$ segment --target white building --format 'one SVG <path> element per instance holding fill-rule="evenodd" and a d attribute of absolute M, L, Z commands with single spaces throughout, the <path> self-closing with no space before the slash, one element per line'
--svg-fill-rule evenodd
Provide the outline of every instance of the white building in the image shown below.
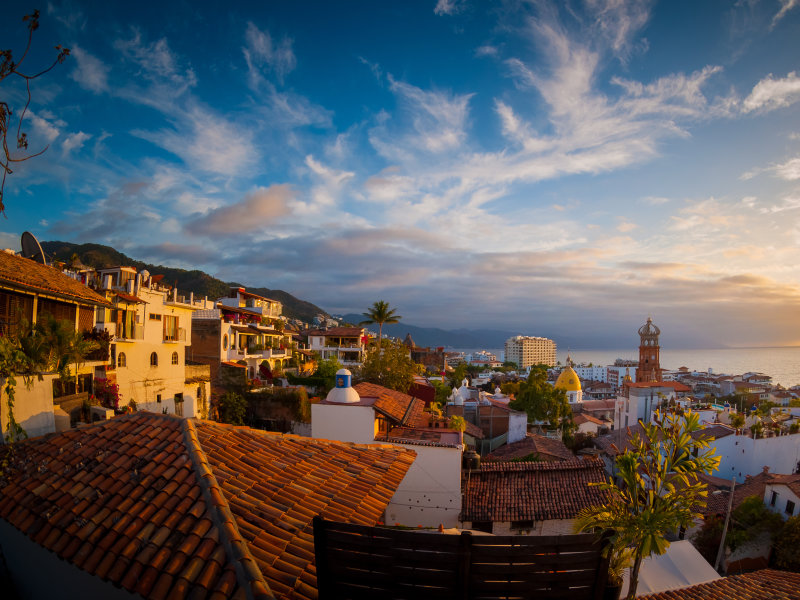
<path fill-rule="evenodd" d="M 800 514 L 800 474 L 786 475 L 776 475 L 770 475 L 770 482 L 766 485 L 764 497 L 764 502 L 768 509 L 781 515 L 785 519 Z"/>
<path fill-rule="evenodd" d="M 607 382 L 608 378 L 608 367 L 602 366 L 573 365 L 574 370 L 580 379 L 587 381 L 592 381 Z"/>
<path fill-rule="evenodd" d="M 555 366 L 556 362 L 556 343 L 548 338 L 524 336 L 519 335 L 508 339 L 505 343 L 505 360 L 516 363 L 519 369 L 524 369 L 535 364 L 544 364 L 550 367 Z"/>
<path fill-rule="evenodd" d="M 769 437 L 762 437 L 755 439 L 745 435 L 729 435 L 715 439 L 711 444 L 721 458 L 720 470 L 714 474 L 724 479 L 735 478 L 742 483 L 747 475 L 755 475 L 763 471 L 764 466 L 769 467 L 770 473 L 783 474 L 795 473 L 800 462 L 800 434 L 793 434 Z"/>
<path fill-rule="evenodd" d="M 324 360 L 335 358 L 345 367 L 358 366 L 363 362 L 367 339 L 365 329 L 361 327 L 334 327 L 329 329 L 310 330 L 304 333 L 308 339 L 308 349 L 319 354 L 320 358 Z"/>
<path fill-rule="evenodd" d="M 108 382 L 119 386 L 119 405 L 123 406 L 133 401 L 138 409 L 189 417 L 200 417 L 207 408 L 210 392 L 209 377 L 198 373 L 194 366 L 186 364 L 186 350 L 191 342 L 192 312 L 207 307 L 206 300 L 195 301 L 192 293 L 187 297 L 178 295 L 177 289 L 170 289 L 162 285 L 146 271 L 139 273 L 133 267 L 116 267 L 97 271 L 102 290 L 111 301 L 113 308 L 98 307 L 96 328 L 108 331 L 113 337 L 111 361 L 107 375 Z"/>
<path fill-rule="evenodd" d="M 622 395 L 617 397 L 617 408 L 615 418 L 615 429 L 625 428 L 635 424 L 640 420 L 649 423 L 655 410 L 671 403 L 682 403 L 685 396 L 691 392 L 690 388 L 678 382 L 645 382 L 625 384 Z"/>
<path fill-rule="evenodd" d="M 387 508 L 384 521 L 389 525 L 456 527 L 461 509 L 461 462 L 463 445 L 458 432 L 447 429 L 432 429 L 423 427 L 422 400 L 372 384 L 359 384 L 362 395 L 351 386 L 351 374 L 345 368 L 336 373 L 336 384 L 325 400 L 312 405 L 312 437 L 365 444 L 388 443 L 416 451 L 417 456 Z"/>

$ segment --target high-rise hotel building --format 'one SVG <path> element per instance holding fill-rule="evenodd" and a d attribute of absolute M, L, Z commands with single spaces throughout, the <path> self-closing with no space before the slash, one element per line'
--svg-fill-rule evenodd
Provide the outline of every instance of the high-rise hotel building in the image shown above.
<path fill-rule="evenodd" d="M 556 366 L 556 343 L 548 338 L 524 336 L 515 336 L 505 341 L 505 361 L 515 362 L 521 370 L 531 365 L 538 364 L 544 364 L 550 367 Z"/>

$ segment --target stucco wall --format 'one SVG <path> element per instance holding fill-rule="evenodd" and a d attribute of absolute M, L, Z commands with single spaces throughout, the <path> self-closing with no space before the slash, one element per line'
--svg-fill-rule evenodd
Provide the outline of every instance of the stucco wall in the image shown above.
<path fill-rule="evenodd" d="M 509 427 L 507 444 L 508 442 L 510 444 L 525 439 L 527 432 L 527 414 L 525 413 L 514 411 L 509 414 Z"/>
<path fill-rule="evenodd" d="M 721 459 L 720 469 L 714 475 L 725 479 L 736 478 L 739 483 L 743 482 L 746 475 L 755 475 L 761 472 L 764 466 L 769 466 L 770 472 L 787 474 L 794 473 L 800 459 L 800 433 L 775 437 L 755 439 L 741 435 L 730 435 L 713 441 L 711 445 L 715 448 Z"/>
<path fill-rule="evenodd" d="M 5 521 L 0 520 L 0 548 L 4 556 L 13 584 L 21 599 L 42 600 L 86 600 L 90 598 L 113 600 L 132 600 L 141 598 L 89 574 L 40 546 Z M 7 589 L 0 591 L 0 597 L 6 598 Z"/>
<path fill-rule="evenodd" d="M 29 437 L 34 437 L 55 431 L 55 425 L 53 399 L 53 381 L 57 376 L 53 374 L 45 374 L 40 382 L 37 377 L 33 379 L 30 390 L 26 385 L 22 377 L 17 377 L 17 384 L 15 388 L 15 400 L 14 413 L 16 421 L 23 427 Z M 3 428 L 0 432 L 0 440 L 7 429 L 8 421 L 7 396 L 5 392 L 5 380 L 0 377 L 0 424 Z"/>
<path fill-rule="evenodd" d="M 376 422 L 374 414 L 374 409 L 370 406 L 364 406 L 340 404 L 336 405 L 330 404 L 312 404 L 312 437 L 317 438 L 362 443 L 374 443 Z"/>
<path fill-rule="evenodd" d="M 409 444 L 401 446 L 416 451 L 417 456 L 386 509 L 386 524 L 393 525 L 435 527 L 441 524 L 445 527 L 458 527 L 458 517 L 461 511 L 461 452 L 460 448 L 430 447 Z"/>

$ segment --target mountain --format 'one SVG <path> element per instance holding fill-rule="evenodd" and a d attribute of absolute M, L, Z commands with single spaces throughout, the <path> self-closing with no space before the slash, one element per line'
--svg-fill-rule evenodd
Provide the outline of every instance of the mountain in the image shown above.
<path fill-rule="evenodd" d="M 89 243 L 79 244 L 57 241 L 44 241 L 41 245 L 45 253 L 59 261 L 71 263 L 75 254 L 83 264 L 96 268 L 104 268 L 121 265 L 134 267 L 140 271 L 146 268 L 152 275 L 163 274 L 165 284 L 176 286 L 180 291 L 193 292 L 196 297 L 220 298 L 228 295 L 231 287 L 246 287 L 236 282 L 224 282 L 199 270 L 188 270 L 150 264 L 131 258 L 109 246 Z M 263 287 L 247 287 L 249 292 L 279 301 L 283 304 L 283 315 L 311 323 L 316 315 L 328 315 L 327 312 L 311 303 L 301 300 L 282 290 L 274 290 Z"/>
<path fill-rule="evenodd" d="M 384 324 L 383 333 L 403 340 L 409 333 L 417 346 L 424 347 L 478 348 L 495 349 L 503 348 L 507 338 L 520 334 L 514 332 L 484 329 L 472 330 L 468 329 L 448 330 L 415 326 L 401 320 L 398 324 Z M 363 315 L 355 314 L 348 314 L 341 317 L 345 322 L 357 324 L 364 320 Z M 377 332 L 377 325 L 370 325 L 369 328 Z"/>

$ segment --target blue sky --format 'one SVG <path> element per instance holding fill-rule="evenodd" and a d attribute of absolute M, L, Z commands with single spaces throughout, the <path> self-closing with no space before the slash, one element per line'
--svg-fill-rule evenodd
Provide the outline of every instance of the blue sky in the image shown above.
<path fill-rule="evenodd" d="M 8 180 L 0 242 L 17 249 L 20 231 L 31 230 L 41 239 L 109 244 L 135 258 L 172 266 L 203 269 L 222 279 L 286 290 L 333 313 L 362 312 L 377 299 L 387 300 L 409 323 L 450 328 L 493 327 L 554 338 L 573 347 L 635 345 L 635 330 L 650 314 L 664 332 L 663 343 L 672 347 L 800 344 L 800 0 L 669 2 L 598 0 L 565 3 L 435 0 L 428 2 L 234 2 L 226 12 L 207 2 L 154 3 L 54 2 L 44 6 L 29 65 L 44 65 L 57 42 L 73 49 L 68 61 L 34 83 L 27 127 L 33 150 L 50 143 L 45 155 L 22 164 Z M 16 2 L 0 27 L 0 46 L 21 50 L 25 34 L 19 18 L 33 9 Z M 15 107 L 25 96 L 6 79 L 0 92 Z"/>

